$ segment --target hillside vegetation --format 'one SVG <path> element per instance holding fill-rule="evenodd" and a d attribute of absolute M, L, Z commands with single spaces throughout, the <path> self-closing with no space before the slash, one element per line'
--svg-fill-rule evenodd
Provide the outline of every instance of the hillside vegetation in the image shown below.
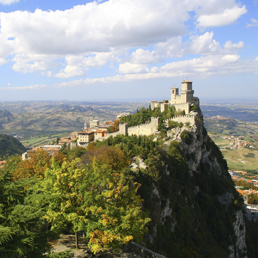
<path fill-rule="evenodd" d="M 0 134 L 0 157 L 5 158 L 8 156 L 10 156 L 16 154 L 21 154 L 25 152 L 26 150 L 26 148 L 15 138 L 14 137 L 3 134 Z"/>
<path fill-rule="evenodd" d="M 234 119 L 217 116 L 215 117 L 211 117 L 205 118 L 205 126 L 210 134 L 213 138 L 216 143 L 220 148 L 224 156 L 228 163 L 229 169 L 234 170 L 239 170 L 246 171 L 254 175 L 258 175 L 257 153 L 258 151 L 258 124 L 256 123 L 242 121 Z M 240 141 L 245 141 L 249 144 L 245 147 L 236 149 L 231 149 L 232 144 L 229 143 L 232 140 L 226 139 L 226 136 L 233 136 L 236 138 L 242 136 Z"/>
<path fill-rule="evenodd" d="M 257 229 L 257 224 L 251 223 L 245 224 L 242 209 L 243 201 L 236 190 L 229 174 L 227 164 L 221 152 L 208 135 L 201 121 L 202 114 L 200 110 L 194 126 L 188 124 L 174 125 L 169 129 L 162 127 L 163 131 L 151 136 L 128 136 L 120 135 L 90 144 L 86 152 L 64 149 L 62 154 L 52 159 L 42 151 L 29 160 L 23 161 L 16 157 L 11 157 L 1 171 L 0 199 L 5 200 L 0 212 L 0 222 L 2 226 L 1 245 L 0 250 L 2 257 L 24 256 L 29 257 L 42 257 L 44 252 L 48 247 L 47 239 L 54 233 L 59 233 L 68 228 L 72 232 L 84 231 L 86 235 L 85 241 L 94 253 L 104 249 L 112 248 L 116 250 L 122 245 L 134 241 L 168 257 L 188 258 L 207 257 L 213 258 L 222 257 L 257 257 L 258 252 L 254 236 Z M 45 220 L 51 223 L 50 230 L 46 230 Z"/>
<path fill-rule="evenodd" d="M 140 106 L 146 105 L 145 103 L 131 102 L 126 103 L 114 102 L 80 102 L 62 101 L 56 102 L 52 101 L 46 102 L 0 102 L 0 133 L 11 133 L 22 134 L 25 136 L 44 135 L 54 133 L 69 132 L 81 130 L 85 122 L 89 122 L 91 117 L 95 119 L 99 119 L 101 122 L 106 121 L 114 120 L 119 113 L 124 112 L 131 112 L 136 110 Z"/>

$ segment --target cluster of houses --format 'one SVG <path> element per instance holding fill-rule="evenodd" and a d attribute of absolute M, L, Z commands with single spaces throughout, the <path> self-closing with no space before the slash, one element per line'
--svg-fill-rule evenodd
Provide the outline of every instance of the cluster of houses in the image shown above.
<path fill-rule="evenodd" d="M 229 170 L 229 174 L 230 174 L 234 182 L 235 181 L 241 181 L 254 185 L 256 187 L 258 187 L 258 180 L 254 179 L 248 179 L 241 176 L 247 176 L 247 172 L 241 171 L 233 171 Z M 236 187 L 238 192 L 244 197 L 246 197 L 251 194 L 258 194 L 258 191 L 253 189 L 250 189 L 242 190 L 241 187 Z M 256 178 L 256 176 L 253 177 Z"/>
<path fill-rule="evenodd" d="M 108 134 L 108 129 L 114 122 L 109 121 L 102 124 L 100 124 L 99 120 L 95 120 L 91 119 L 90 121 L 90 125 L 88 128 L 87 123 L 84 123 L 84 128 L 82 131 L 78 132 L 73 132 L 67 137 L 61 138 L 58 143 L 58 144 L 62 146 L 62 145 L 66 144 L 66 145 L 74 143 L 78 146 L 81 147 L 87 147 L 88 144 L 105 136 Z"/>
<path fill-rule="evenodd" d="M 243 190 L 241 186 L 236 186 L 236 189 L 241 196 L 243 197 L 244 201 L 244 207 L 246 212 L 246 216 L 250 221 L 254 220 L 252 221 L 258 222 L 258 204 L 249 204 L 248 201 L 248 196 L 252 194 L 258 194 L 258 191 L 250 188 L 248 189 Z M 249 176 L 249 178 L 254 178 L 252 179 L 243 178 L 242 176 L 247 176 L 248 174 L 247 172 L 241 171 L 233 171 L 229 170 L 229 173 L 234 181 L 243 181 L 258 187 L 258 180 L 255 180 L 256 176 Z"/>
<path fill-rule="evenodd" d="M 232 136 L 227 136 L 229 137 L 225 137 L 225 138 L 230 140 L 231 149 L 237 149 L 249 147 L 247 146 L 250 145 L 250 144 L 251 143 L 241 139 L 245 137 L 243 136 L 236 137 Z M 248 146 L 251 148 L 252 148 L 252 146 Z"/>
<path fill-rule="evenodd" d="M 1 168 L 5 165 L 6 161 L 7 160 L 2 160 L 4 161 L 0 161 L 0 168 Z"/>
<path fill-rule="evenodd" d="M 107 135 L 108 133 L 108 128 L 114 124 L 115 123 L 110 121 L 100 124 L 100 120 L 93 120 L 91 117 L 89 124 L 89 128 L 86 122 L 84 124 L 84 128 L 82 131 L 78 132 L 74 132 L 70 133 L 67 137 L 61 138 L 56 145 L 45 145 L 28 150 L 24 153 L 22 155 L 22 159 L 25 160 L 29 158 L 30 154 L 40 149 L 48 151 L 50 155 L 54 155 L 55 153 L 60 151 L 60 150 L 64 145 L 67 146 L 69 145 L 71 150 L 77 146 L 80 147 L 87 147 L 89 143 L 99 139 Z"/>

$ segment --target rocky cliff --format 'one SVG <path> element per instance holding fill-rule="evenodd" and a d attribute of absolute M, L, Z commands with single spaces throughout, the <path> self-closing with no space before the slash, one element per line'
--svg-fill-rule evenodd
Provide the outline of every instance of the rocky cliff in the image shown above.
<path fill-rule="evenodd" d="M 232 181 L 228 172 L 227 164 L 218 148 L 210 138 L 203 126 L 201 110 L 197 112 L 195 125 L 179 127 L 168 130 L 158 151 L 149 154 L 144 158 L 134 158 L 132 162 L 133 171 L 137 175 L 137 179 L 142 185 L 139 192 L 144 199 L 143 207 L 150 212 L 151 222 L 149 226 L 149 233 L 146 237 L 143 244 L 147 247 L 168 257 L 247 257 L 247 250 L 245 237 L 246 229 L 241 205 L 242 201 L 235 189 Z"/>

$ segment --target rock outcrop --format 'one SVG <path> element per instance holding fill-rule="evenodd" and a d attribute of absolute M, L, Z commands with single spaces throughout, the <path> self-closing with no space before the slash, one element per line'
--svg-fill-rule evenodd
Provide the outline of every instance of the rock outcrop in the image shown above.
<path fill-rule="evenodd" d="M 149 227 L 149 234 L 145 239 L 145 245 L 149 248 L 168 257 L 247 257 L 247 250 L 245 238 L 245 224 L 241 205 L 241 201 L 228 172 L 227 164 L 218 148 L 210 138 L 203 126 L 201 110 L 196 116 L 196 122 L 193 126 L 185 125 L 181 128 L 177 127 L 168 131 L 166 139 L 163 144 L 163 148 L 160 152 L 160 156 L 156 155 L 156 162 L 150 159 L 138 161 L 138 165 L 133 161 L 134 171 L 138 171 L 138 176 L 142 185 L 140 193 L 144 198 L 144 207 L 149 210 L 152 221 Z M 154 169 L 159 170 L 159 174 L 153 181 L 153 173 Z"/>

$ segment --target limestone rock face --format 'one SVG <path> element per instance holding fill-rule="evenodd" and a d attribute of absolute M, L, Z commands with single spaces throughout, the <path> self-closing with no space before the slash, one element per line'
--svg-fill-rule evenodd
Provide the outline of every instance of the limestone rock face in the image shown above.
<path fill-rule="evenodd" d="M 164 172 L 160 175 L 160 179 L 151 183 L 149 187 L 153 188 L 148 197 L 152 200 L 151 207 L 151 213 L 152 221 L 149 227 L 149 247 L 160 253 L 163 247 L 163 253 L 170 257 L 177 257 L 172 255 L 176 255 L 175 249 L 178 248 L 179 252 L 185 252 L 190 255 L 195 250 L 203 257 L 207 257 L 214 252 L 218 252 L 217 256 L 210 257 L 247 257 L 247 250 L 245 238 L 246 229 L 242 210 L 233 203 L 240 197 L 235 189 L 227 168 L 227 164 L 218 148 L 209 137 L 203 125 L 201 111 L 196 115 L 197 121 L 193 126 L 186 126 L 174 128 L 167 133 L 168 138 L 163 144 L 163 148 L 171 152 L 170 158 L 161 160 L 157 158 L 157 162 L 164 162 L 163 167 Z M 187 173 L 180 167 L 176 165 L 174 159 L 180 160 L 177 153 L 173 158 L 173 152 L 169 150 L 174 142 L 177 142 L 187 167 Z M 158 241 L 171 241 L 170 244 L 173 248 L 170 255 L 169 251 L 165 252 L 165 247 Z M 190 140 L 187 142 L 182 139 L 182 132 L 188 135 Z M 185 234 L 186 225 L 192 228 Z M 205 241 L 212 243 L 210 247 L 205 246 Z M 146 172 L 151 166 L 146 161 Z M 186 240 L 190 237 L 195 240 Z M 182 240 L 177 240 L 182 236 Z M 210 250 L 215 247 L 214 251 Z"/>
<path fill-rule="evenodd" d="M 247 258 L 247 249 L 245 236 L 246 232 L 245 221 L 244 223 L 243 213 L 240 209 L 236 214 L 236 220 L 234 223 L 234 229 L 237 240 L 235 246 L 231 246 L 229 247 L 230 253 L 229 258 L 234 258 L 243 257 Z M 240 250 L 240 254 L 239 252 L 238 250 Z"/>

